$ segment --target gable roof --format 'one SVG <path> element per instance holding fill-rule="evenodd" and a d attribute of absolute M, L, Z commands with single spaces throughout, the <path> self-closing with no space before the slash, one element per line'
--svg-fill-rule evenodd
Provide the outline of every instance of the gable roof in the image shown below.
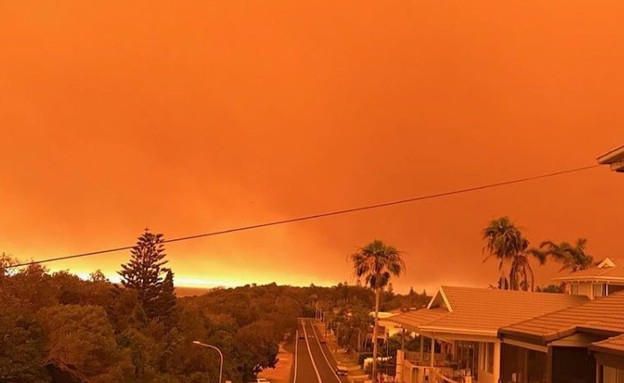
<path fill-rule="evenodd" d="M 443 288 L 441 287 L 436 294 L 435 294 L 427 305 L 427 309 L 438 308 L 445 308 L 447 311 L 452 312 L 453 310 L 447 298 Z"/>
<path fill-rule="evenodd" d="M 614 267 L 616 266 L 616 262 L 613 260 L 607 257 L 608 258 L 605 258 L 596 265 L 596 267 L 600 268 L 607 267 Z"/>
<path fill-rule="evenodd" d="M 521 320 L 529 319 L 548 313 L 577 305 L 588 301 L 588 297 L 560 294 L 529 292 L 467 287 L 442 286 L 427 308 L 412 312 L 395 316 L 388 319 L 401 324 L 415 331 L 496 336 L 498 329 Z"/>
<path fill-rule="evenodd" d="M 533 340 L 543 344 L 572 334 L 578 331 L 594 333 L 598 332 L 610 335 L 624 333 L 624 291 L 573 307 L 565 309 L 505 327 L 500 330 L 500 334 L 507 337 L 517 337 Z"/>
<path fill-rule="evenodd" d="M 606 258 L 596 266 L 588 269 L 572 272 L 566 276 L 555 278 L 553 280 L 562 282 L 569 281 L 605 281 L 620 282 L 624 283 L 624 259 L 616 259 Z"/>

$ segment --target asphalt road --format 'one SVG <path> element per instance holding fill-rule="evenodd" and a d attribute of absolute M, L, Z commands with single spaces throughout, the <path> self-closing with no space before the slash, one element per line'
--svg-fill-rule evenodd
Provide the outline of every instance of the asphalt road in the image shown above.
<path fill-rule="evenodd" d="M 293 383 L 340 383 L 347 382 L 346 377 L 335 375 L 336 362 L 326 344 L 321 343 L 322 336 L 312 324 L 312 320 L 308 319 L 300 319 L 295 353 Z M 303 336 L 303 339 L 299 339 Z"/>

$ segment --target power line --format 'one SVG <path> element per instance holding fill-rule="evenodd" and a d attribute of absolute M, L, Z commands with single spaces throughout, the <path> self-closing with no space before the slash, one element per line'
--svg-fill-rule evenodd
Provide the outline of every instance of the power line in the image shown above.
<path fill-rule="evenodd" d="M 415 202 L 460 194 L 493 188 L 541 179 L 579 172 L 595 168 L 602 165 L 592 165 L 527 177 L 506 181 L 488 184 L 445 192 L 431 194 L 375 204 L 333 211 L 298 217 L 227 229 L 199 234 L 168 239 L 164 240 L 163 243 L 170 243 L 177 242 L 244 231 L 310 220 L 346 214 Z M 127 250 L 131 250 L 135 245 L 132 245 L 66 256 L 50 258 L 37 261 L 26 262 L 8 266 L 0 267 L 0 269 L 14 268 L 36 264 L 79 258 Z"/>

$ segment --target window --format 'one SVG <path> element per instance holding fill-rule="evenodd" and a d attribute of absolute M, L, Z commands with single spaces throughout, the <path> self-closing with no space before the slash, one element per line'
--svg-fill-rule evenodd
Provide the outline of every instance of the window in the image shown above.
<path fill-rule="evenodd" d="M 577 283 L 572 283 L 570 287 L 571 287 L 571 295 L 578 295 L 579 293 L 579 287 Z"/>
<path fill-rule="evenodd" d="M 487 343 L 486 350 L 486 362 L 487 366 L 486 371 L 489 373 L 493 373 L 494 361 L 494 343 Z"/>

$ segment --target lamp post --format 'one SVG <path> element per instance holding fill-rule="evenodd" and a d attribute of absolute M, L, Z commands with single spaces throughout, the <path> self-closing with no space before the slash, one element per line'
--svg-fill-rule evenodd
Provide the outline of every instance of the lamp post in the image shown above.
<path fill-rule="evenodd" d="M 221 351 L 217 347 L 207 344 L 197 341 L 193 341 L 192 343 L 199 346 L 209 348 L 216 350 L 219 354 L 220 356 L 220 366 L 219 379 L 219 383 L 223 382 L 222 381 L 223 361 L 223 355 Z"/>

